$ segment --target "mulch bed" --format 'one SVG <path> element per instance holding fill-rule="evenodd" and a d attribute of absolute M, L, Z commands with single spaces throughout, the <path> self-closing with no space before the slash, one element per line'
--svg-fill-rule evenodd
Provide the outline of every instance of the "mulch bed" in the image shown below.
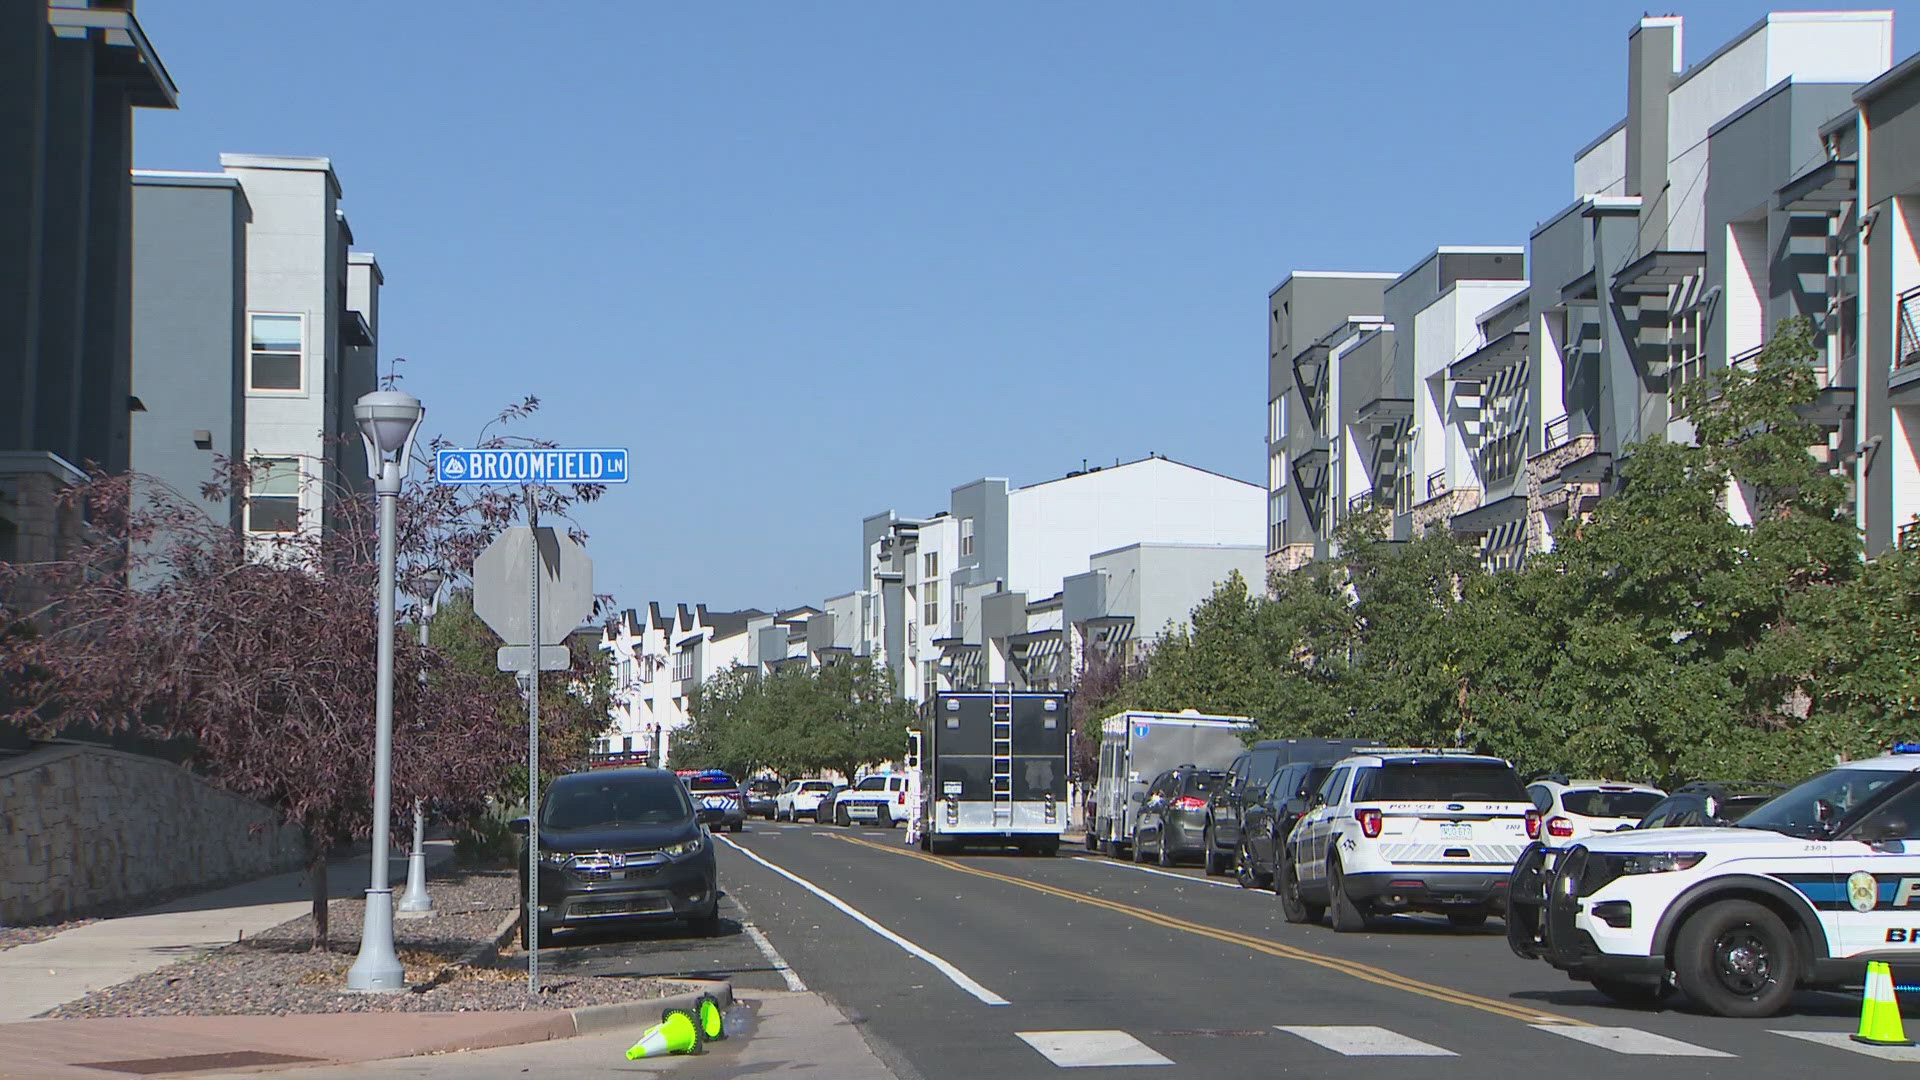
<path fill-rule="evenodd" d="M 330 905 L 330 949 L 312 950 L 312 918 L 304 915 L 250 938 L 95 992 L 44 1014 L 54 1018 L 190 1015 L 252 1015 L 392 1011 L 553 1010 L 642 999 L 681 992 L 686 984 L 657 979 L 578 976 L 550 979 L 537 999 L 527 993 L 524 973 L 488 965 L 497 955 L 485 948 L 477 966 L 459 964 L 486 943 L 507 916 L 518 911 L 515 871 L 454 871 L 428 884 L 438 915 L 428 919 L 395 919 L 395 943 L 412 989 L 399 993 L 365 994 L 345 991 L 345 977 L 358 953 L 365 900 L 339 899 Z"/>

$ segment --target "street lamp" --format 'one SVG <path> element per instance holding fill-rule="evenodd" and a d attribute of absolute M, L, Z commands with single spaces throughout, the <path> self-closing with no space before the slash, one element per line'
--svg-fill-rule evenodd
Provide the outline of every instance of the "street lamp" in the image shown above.
<path fill-rule="evenodd" d="M 393 911 L 389 872 L 396 548 L 397 500 L 408 466 L 412 443 L 425 410 L 420 401 L 405 392 L 386 390 L 368 393 L 357 400 L 354 412 L 365 445 L 369 471 L 379 502 L 378 662 L 376 696 L 376 742 L 372 816 L 371 882 L 367 891 L 360 952 L 347 974 L 348 989 L 364 991 L 398 991 L 405 988 L 405 973 L 393 944 Z"/>
<path fill-rule="evenodd" d="M 433 914 L 433 904 L 427 889 L 423 805 L 418 797 L 414 801 L 414 835 L 409 854 L 407 886 L 398 903 L 398 911 L 419 917 Z M 425 567 L 408 576 L 408 592 L 420 600 L 419 644 L 424 651 L 429 645 L 429 623 L 436 610 L 439 591 L 444 581 L 443 573 L 435 567 Z M 420 681 L 424 690 L 428 678 L 424 666 L 420 670 Z"/>

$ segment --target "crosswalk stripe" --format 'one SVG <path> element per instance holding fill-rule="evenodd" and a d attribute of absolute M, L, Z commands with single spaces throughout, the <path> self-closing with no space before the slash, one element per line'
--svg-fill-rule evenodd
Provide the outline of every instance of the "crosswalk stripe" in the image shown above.
<path fill-rule="evenodd" d="M 1276 1029 L 1311 1041 L 1327 1049 L 1346 1056 L 1367 1056 L 1424 1057 L 1457 1056 L 1454 1052 L 1375 1026 L 1358 1025 L 1348 1026 L 1284 1026 L 1276 1025 Z"/>
<path fill-rule="evenodd" d="M 1592 1027 L 1574 1028 L 1562 1025 L 1530 1025 L 1537 1030 L 1544 1031 L 1618 1053 L 1630 1055 L 1717 1058 L 1731 1058 L 1733 1054 L 1699 1046 L 1654 1033 L 1630 1027 Z"/>
<path fill-rule="evenodd" d="M 1052 1031 L 1016 1032 L 1017 1036 L 1055 1065 L 1062 1068 L 1173 1065 L 1172 1061 L 1125 1032 L 1116 1030 L 1061 1030 Z"/>
<path fill-rule="evenodd" d="M 1880 1046 L 1855 1042 L 1849 1035 L 1842 1033 L 1787 1030 L 1773 1030 L 1773 1034 L 1784 1036 L 1888 1061 L 1911 1062 L 1920 1062 L 1920 1047 Z"/>

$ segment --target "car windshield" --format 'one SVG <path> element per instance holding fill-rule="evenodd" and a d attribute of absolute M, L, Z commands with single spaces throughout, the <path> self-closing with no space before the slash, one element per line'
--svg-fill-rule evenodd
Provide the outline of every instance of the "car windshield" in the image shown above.
<path fill-rule="evenodd" d="M 1460 800 L 1526 802 L 1530 801 L 1519 778 L 1510 766 L 1492 763 L 1446 762 L 1390 763 L 1376 769 L 1363 769 L 1352 799 L 1359 800 L 1440 801 Z"/>
<path fill-rule="evenodd" d="M 1754 809 L 1739 820 L 1736 827 L 1766 830 L 1803 838 L 1818 838 L 1830 835 L 1833 828 L 1885 787 L 1911 775 L 1906 769 L 1898 771 L 1843 767 L 1820 774 Z"/>
<path fill-rule="evenodd" d="M 758 793 L 777 793 L 780 789 L 779 781 L 757 780 L 749 783 L 749 790 Z"/>
<path fill-rule="evenodd" d="M 1213 772 L 1194 772 L 1186 775 L 1183 785 L 1183 793 L 1189 795 L 1207 795 L 1218 789 L 1224 778 L 1224 774 Z"/>
<path fill-rule="evenodd" d="M 824 792 L 832 790 L 833 785 L 829 782 L 822 781 L 806 782 L 799 789 L 808 792 Z"/>
<path fill-rule="evenodd" d="M 1616 791 L 1594 789 L 1567 791 L 1562 798 L 1562 804 L 1567 812 L 1584 817 L 1641 819 L 1665 797 L 1658 792 Z"/>
<path fill-rule="evenodd" d="M 618 825 L 665 824 L 689 818 L 694 812 L 682 785 L 664 777 L 606 777 L 556 783 L 546 799 L 541 821 L 542 829 L 565 830 Z"/>
<path fill-rule="evenodd" d="M 722 775 L 715 776 L 697 776 L 690 778 L 689 788 L 696 792 L 728 791 L 737 790 L 737 783 L 728 776 Z"/>
<path fill-rule="evenodd" d="M 856 789 L 864 791 L 885 790 L 886 786 L 886 777 L 882 776 L 867 777 L 859 782 Z"/>

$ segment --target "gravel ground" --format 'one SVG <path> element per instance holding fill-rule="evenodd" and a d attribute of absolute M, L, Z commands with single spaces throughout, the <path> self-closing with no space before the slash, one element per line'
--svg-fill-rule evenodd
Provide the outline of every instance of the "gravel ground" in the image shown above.
<path fill-rule="evenodd" d="M 81 926 L 96 920 L 89 918 L 53 923 L 19 926 L 0 926 L 0 951 L 17 946 L 45 940 L 67 930 Z"/>
<path fill-rule="evenodd" d="M 680 993 L 685 984 L 657 979 L 578 977 L 551 980 L 537 1000 L 526 993 L 524 973 L 484 965 L 495 957 L 488 949 L 479 966 L 449 968 L 482 943 L 517 906 L 517 875 L 512 871 L 458 872 L 428 884 L 438 915 L 429 919 L 395 919 L 396 948 L 413 989 L 395 994 L 357 994 L 343 991 L 346 973 L 357 955 L 365 903 L 361 899 L 336 900 L 329 909 L 331 949 L 311 951 L 312 919 L 304 915 L 251 938 L 93 993 L 44 1014 L 56 1018 L 181 1015 L 285 1014 L 331 1012 L 565 1009 Z"/>

